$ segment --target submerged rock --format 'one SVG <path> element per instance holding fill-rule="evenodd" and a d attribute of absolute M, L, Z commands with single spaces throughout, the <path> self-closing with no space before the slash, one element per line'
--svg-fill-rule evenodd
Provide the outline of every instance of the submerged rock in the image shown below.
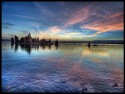
<path fill-rule="evenodd" d="M 66 81 L 62 81 L 62 83 L 66 83 Z"/>
<path fill-rule="evenodd" d="M 82 88 L 80 92 L 82 93 L 86 93 L 87 92 L 87 88 Z"/>
<path fill-rule="evenodd" d="M 118 83 L 115 83 L 111 86 L 115 87 L 118 87 Z"/>

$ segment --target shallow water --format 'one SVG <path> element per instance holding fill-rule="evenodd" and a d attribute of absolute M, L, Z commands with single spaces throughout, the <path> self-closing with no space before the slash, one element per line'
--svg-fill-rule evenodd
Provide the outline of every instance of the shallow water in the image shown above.
<path fill-rule="evenodd" d="M 119 45 L 97 46 L 88 48 L 87 46 L 83 44 L 79 45 L 80 44 L 63 44 L 58 46 L 60 47 L 56 47 L 53 45 L 50 47 L 33 46 L 30 48 L 21 47 L 20 45 L 11 45 L 10 42 L 2 42 L 2 91 L 5 92 L 81 92 L 82 89 L 87 88 L 87 92 L 93 92 L 91 93 L 100 92 L 123 92 L 124 88 L 124 84 L 123 65 L 124 59 L 123 61 L 123 56 L 124 52 L 123 45 Z M 118 83 L 118 87 L 115 87 L 111 86 L 115 83 Z"/>

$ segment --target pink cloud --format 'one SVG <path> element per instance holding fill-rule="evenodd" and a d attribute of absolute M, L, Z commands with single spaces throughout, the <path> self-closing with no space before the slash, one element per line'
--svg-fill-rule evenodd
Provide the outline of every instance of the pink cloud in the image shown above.
<path fill-rule="evenodd" d="M 72 15 L 71 16 L 66 22 L 65 25 L 65 27 L 73 25 L 81 22 L 87 19 L 89 15 L 89 11 L 90 11 L 89 7 L 87 7 L 82 9 L 78 11 L 77 11 Z"/>
<path fill-rule="evenodd" d="M 52 27 L 51 27 L 47 30 L 52 33 L 57 33 L 61 31 L 61 30 L 58 26 L 54 26 Z"/>
<path fill-rule="evenodd" d="M 104 19 L 95 21 L 89 24 L 83 25 L 82 28 L 93 29 L 93 30 L 97 30 L 98 32 L 92 35 L 96 35 L 104 32 L 112 31 L 115 30 L 113 31 L 118 30 L 124 30 L 124 21 L 123 23 L 124 19 L 124 17 L 123 19 L 124 15 L 121 11 L 120 13 L 116 13 L 109 16 L 106 16 Z"/>

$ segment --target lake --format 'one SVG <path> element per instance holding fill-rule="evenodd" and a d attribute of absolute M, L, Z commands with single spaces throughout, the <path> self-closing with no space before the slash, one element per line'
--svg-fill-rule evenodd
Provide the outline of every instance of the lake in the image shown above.
<path fill-rule="evenodd" d="M 112 93 L 117 92 L 115 93 L 123 92 L 124 90 L 124 58 L 123 60 L 124 52 L 124 46 L 122 45 L 118 45 L 96 46 L 91 46 L 90 48 L 84 44 L 59 44 L 58 48 L 53 45 L 51 46 L 46 46 L 44 47 L 39 45 L 26 48 L 27 47 L 22 47 L 19 45 L 13 45 L 12 46 L 10 42 L 2 42 L 2 91 L 5 92 L 17 92 L 15 93 L 24 92 L 77 92 L 83 92 L 83 89 L 87 89 L 84 92 L 94 93 L 99 92 L 105 93 L 107 92 Z M 117 85 L 119 86 L 111 86 L 115 83 L 119 84 Z"/>

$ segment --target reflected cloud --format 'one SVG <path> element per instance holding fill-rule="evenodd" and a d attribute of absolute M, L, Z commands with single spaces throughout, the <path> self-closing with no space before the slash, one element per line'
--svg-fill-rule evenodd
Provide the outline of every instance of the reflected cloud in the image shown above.
<path fill-rule="evenodd" d="M 45 50 L 43 50 L 41 45 L 18 45 L 18 47 L 16 47 L 20 50 L 13 54 L 13 50 L 10 49 L 12 45 L 8 44 L 3 44 L 2 49 L 5 61 L 4 61 L 2 70 L 3 73 L 2 78 L 3 88 L 8 88 L 8 83 L 10 83 L 9 86 L 11 91 L 21 89 L 19 90 L 24 90 L 28 87 L 33 89 L 30 91 L 36 90 L 36 86 L 41 88 L 37 88 L 39 93 L 40 92 L 49 89 L 49 91 L 53 90 L 55 92 L 59 90 L 62 91 L 63 87 L 67 89 L 63 89 L 64 90 L 71 92 L 72 90 L 74 93 L 73 87 L 75 87 L 78 92 L 82 89 L 87 88 L 87 91 L 93 93 L 97 91 L 100 92 L 107 92 L 110 88 L 111 92 L 112 92 L 118 89 L 116 88 L 117 89 L 112 88 L 112 83 L 113 83 L 117 82 L 120 88 L 123 88 L 123 66 L 122 67 L 123 61 L 123 56 L 121 59 L 115 60 L 115 58 L 112 54 L 116 53 L 115 57 L 121 57 L 123 52 L 123 46 L 122 48 L 117 46 L 116 47 L 112 46 L 99 46 L 95 47 L 91 46 L 90 50 L 86 45 L 76 45 L 72 44 L 72 45 L 67 44 L 63 45 L 60 44 L 60 46 L 57 52 L 55 49 L 52 51 L 54 45 L 48 46 L 44 46 Z M 106 61 L 107 57 L 104 58 L 104 61 L 102 58 L 104 53 L 105 54 L 107 53 L 106 52 L 111 55 L 110 60 Z M 83 58 L 81 54 L 82 50 L 84 55 L 91 55 Z M 30 56 L 26 53 L 23 52 L 29 52 Z M 35 52 L 33 50 L 38 51 L 37 53 L 33 53 Z M 27 84 L 22 84 L 22 81 L 26 83 Z M 119 92 L 121 92 L 121 89 L 119 89 Z M 13 44 L 12 46 L 15 47 Z M 5 57 L 8 56 L 8 58 Z M 19 86 L 22 85 L 22 87 Z M 23 49 L 24 51 L 21 50 Z M 121 52 L 119 53 L 116 52 Z M 10 79 L 15 79 L 13 80 Z M 26 89 L 29 90 L 31 89 Z"/>
<path fill-rule="evenodd" d="M 89 48 L 85 48 L 82 53 L 83 56 L 93 55 L 104 56 L 109 56 L 109 53 L 102 49 L 95 47 L 90 47 L 92 48 L 87 49 Z M 99 50 L 96 50 L 97 49 Z"/>

